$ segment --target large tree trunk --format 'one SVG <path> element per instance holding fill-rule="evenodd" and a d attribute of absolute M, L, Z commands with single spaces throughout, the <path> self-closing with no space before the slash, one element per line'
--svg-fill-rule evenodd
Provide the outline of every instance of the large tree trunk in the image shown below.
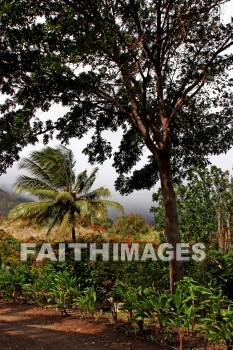
<path fill-rule="evenodd" d="M 181 242 L 179 231 L 178 218 L 176 201 L 176 197 L 173 184 L 169 152 L 161 151 L 157 151 L 157 160 L 160 176 L 161 186 L 162 190 L 164 207 L 165 211 L 165 229 L 167 238 L 167 242 L 173 246 L 174 252 L 174 259 L 169 263 L 170 281 L 170 285 L 171 293 L 175 292 L 174 291 L 174 283 L 182 279 L 183 275 L 183 261 L 176 261 L 176 245 Z"/>

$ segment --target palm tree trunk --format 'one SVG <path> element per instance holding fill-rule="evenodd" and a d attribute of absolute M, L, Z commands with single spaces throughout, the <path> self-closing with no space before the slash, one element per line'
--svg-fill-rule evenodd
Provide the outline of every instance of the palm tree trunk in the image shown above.
<path fill-rule="evenodd" d="M 71 230 L 72 240 L 73 243 L 76 243 L 76 239 L 75 224 L 75 213 L 73 212 L 71 212 L 72 226 Z M 77 262 L 74 258 L 74 269 L 76 276 L 78 273 L 78 260 Z"/>
<path fill-rule="evenodd" d="M 76 243 L 76 235 L 74 226 L 72 226 L 72 239 L 73 243 Z"/>
<path fill-rule="evenodd" d="M 72 242 L 75 243 L 76 243 L 76 239 L 75 224 L 75 214 L 73 210 L 71 213 L 72 229 L 71 227 Z"/>
<path fill-rule="evenodd" d="M 173 246 L 174 254 L 174 258 L 169 262 L 170 284 L 171 293 L 175 292 L 174 291 L 174 283 L 182 279 L 183 275 L 183 261 L 176 261 L 176 245 L 181 242 L 179 231 L 178 218 L 177 210 L 176 197 L 173 184 L 171 167 L 170 160 L 170 156 L 169 152 L 159 151 L 157 154 L 157 160 L 160 176 L 161 185 L 163 197 L 163 201 L 165 213 L 165 229 L 167 238 L 167 242 Z"/>

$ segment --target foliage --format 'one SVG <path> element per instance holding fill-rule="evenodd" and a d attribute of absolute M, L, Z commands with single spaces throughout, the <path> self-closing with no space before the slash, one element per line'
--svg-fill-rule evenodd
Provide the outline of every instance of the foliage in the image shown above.
<path fill-rule="evenodd" d="M 216 251 L 210 253 L 206 260 L 200 263 L 188 271 L 190 275 L 196 273 L 197 281 L 190 277 L 186 277 L 176 285 L 176 291 L 172 296 L 168 291 L 168 282 L 165 263 L 153 262 L 107 262 L 102 261 L 90 262 L 85 254 L 74 270 L 72 255 L 67 256 L 67 261 L 54 263 L 45 262 L 37 263 L 32 260 L 24 264 L 19 262 L 10 264 L 2 263 L 0 271 L 0 297 L 7 299 L 21 300 L 31 303 L 53 305 L 63 313 L 68 314 L 69 308 L 75 307 L 85 315 L 90 314 L 93 319 L 95 315 L 97 301 L 106 301 L 107 296 L 113 297 L 112 312 L 115 320 L 123 313 L 127 312 L 129 326 L 134 327 L 135 323 L 141 332 L 145 333 L 148 323 L 154 327 L 156 339 L 163 344 L 168 341 L 175 332 L 179 335 L 181 349 L 186 336 L 194 336 L 198 333 L 202 333 L 206 340 L 216 344 L 226 344 L 230 350 L 232 343 L 232 306 L 220 289 L 225 286 L 225 290 L 231 292 L 232 264 L 232 253 L 225 255 L 221 252 Z M 9 242 L 9 237 L 5 237 L 3 241 Z M 20 243 L 15 239 L 15 245 Z M 106 289 L 107 284 L 110 288 Z"/>
<path fill-rule="evenodd" d="M 50 293 L 48 298 L 47 301 L 56 305 L 56 306 L 60 311 L 66 315 L 67 315 L 66 307 L 71 307 L 75 298 L 80 293 L 77 287 L 77 282 L 76 277 L 73 276 L 65 270 L 65 271 L 56 272 L 54 275 L 54 281 L 50 290 Z"/>
<path fill-rule="evenodd" d="M 230 149 L 233 141 L 232 126 L 232 93 L 230 89 L 231 81 L 228 72 L 232 65 L 232 23 L 223 23 L 221 10 L 228 0 L 162 0 L 144 1 L 132 0 L 96 1 L 92 7 L 89 0 L 73 1 L 20 0 L 16 1 L 1 0 L 0 20 L 1 40 L 2 44 L 0 50 L 1 92 L 7 96 L 0 107 L 2 114 L 0 132 L 0 159 L 3 171 L 17 159 L 19 151 L 28 143 L 35 143 L 39 134 L 43 134 L 46 143 L 56 130 L 56 137 L 66 143 L 73 137 L 80 139 L 92 129 L 93 134 L 90 142 L 83 151 L 88 156 L 91 163 L 103 161 L 111 157 L 113 152 L 111 144 L 105 137 L 104 131 L 123 131 L 120 145 L 114 156 L 114 164 L 119 176 L 114 186 L 122 193 L 129 193 L 136 189 L 150 189 L 160 177 L 163 194 L 166 220 L 166 234 L 169 242 L 180 242 L 173 181 L 183 177 L 191 165 L 208 164 L 208 155 L 221 153 Z M 48 111 L 55 102 L 69 108 L 60 118 L 43 122 L 35 116 L 37 110 Z M 171 290 L 174 282 L 183 276 L 181 263 L 173 259 L 170 264 Z M 126 176 L 139 162 L 146 149 L 150 152 L 147 165 L 133 171 L 132 175 Z"/>
<path fill-rule="evenodd" d="M 184 241 L 196 242 L 197 240 L 202 241 L 206 244 L 211 245 L 213 249 L 217 247 L 223 251 L 229 251 L 232 241 L 233 214 L 232 210 L 233 206 L 233 180 L 228 171 L 224 171 L 212 165 L 210 169 L 204 168 L 193 168 L 188 174 L 186 183 L 177 184 L 175 188 L 177 200 L 177 207 L 179 219 L 179 225 L 182 237 Z M 151 208 L 151 212 L 155 213 L 155 222 L 157 230 L 164 230 L 164 212 L 161 188 L 153 195 L 153 199 L 158 205 Z"/>
<path fill-rule="evenodd" d="M 137 303 L 136 308 L 137 306 L 137 311 L 135 315 L 135 317 L 149 318 L 156 324 L 158 321 L 161 331 L 164 329 L 165 321 L 168 311 L 168 303 L 169 299 L 167 294 L 165 293 L 161 294 L 160 292 L 156 292 L 152 289 L 148 289 L 145 291 L 145 295 L 143 299 Z"/>
<path fill-rule="evenodd" d="M 37 135 L 44 132 L 46 142 L 53 130 L 57 129 L 59 138 L 67 141 L 71 137 L 81 138 L 92 128 L 96 128 L 92 140 L 85 150 L 91 161 L 101 162 L 110 156 L 112 151 L 111 146 L 101 135 L 104 130 L 116 131 L 119 127 L 123 128 L 123 136 L 119 151 L 115 155 L 115 166 L 121 175 L 116 183 L 120 191 L 130 191 L 134 188 L 149 188 L 158 180 L 155 156 L 148 158 L 148 165 L 134 172 L 132 179 L 123 177 L 123 173 L 128 171 L 139 161 L 145 147 L 150 149 L 154 146 L 169 148 L 171 138 L 173 143 L 172 162 L 174 173 L 183 175 L 190 164 L 204 163 L 207 154 L 218 154 L 232 145 L 231 120 L 231 93 L 228 88 L 229 81 L 226 71 L 232 63 L 232 54 L 227 50 L 232 44 L 232 24 L 223 22 L 221 14 L 223 4 L 227 4 L 228 0 L 182 1 L 184 0 L 168 1 L 97 1 L 94 6 L 89 6 L 89 1 L 85 0 L 74 2 L 69 0 L 56 2 L 40 0 L 34 1 L 22 0 L 15 2 L 1 0 L 1 31 L 2 35 L 1 58 L 1 92 L 10 96 L 2 105 L 1 130 L 1 155 L 2 171 L 18 157 L 18 153 L 27 143 L 36 141 Z M 37 109 L 48 110 L 53 103 L 60 103 L 71 110 L 54 122 L 50 120 L 44 123 L 37 119 L 30 125 L 30 119 L 34 116 Z M 84 65 L 90 70 L 76 69 Z M 38 15 L 45 20 L 38 22 Z"/>
<path fill-rule="evenodd" d="M 95 305 L 97 298 L 96 292 L 94 288 L 94 286 L 92 286 L 84 291 L 82 295 L 78 297 L 74 300 L 74 305 L 78 307 L 79 309 L 89 312 L 91 315 L 94 319 Z"/>
<path fill-rule="evenodd" d="M 6 265 L 3 263 L 0 268 L 0 290 L 3 294 L 3 296 L 7 299 L 15 299 L 22 294 L 23 287 L 27 280 L 28 276 L 27 277 L 28 271 L 27 267 L 22 266 L 16 267 L 12 270 L 9 265 Z"/>
<path fill-rule="evenodd" d="M 191 326 L 192 333 L 196 329 L 204 333 L 206 339 L 218 344 L 223 342 L 228 345 L 232 345 L 232 320 L 233 310 L 232 308 L 233 304 L 223 297 L 221 289 L 218 293 L 209 284 L 208 288 L 202 286 L 190 278 L 184 278 L 183 280 L 177 283 L 177 288 L 176 292 L 171 299 L 171 310 L 170 314 L 174 316 L 167 319 L 167 323 L 178 328 L 180 338 L 181 350 L 185 330 L 189 331 Z M 204 324 L 206 327 L 202 328 Z"/>
<path fill-rule="evenodd" d="M 148 233 L 151 228 L 150 225 L 145 222 L 141 215 L 137 214 L 128 214 L 119 217 L 114 221 L 112 227 L 108 231 L 109 233 L 118 235 L 139 236 L 139 234 L 143 234 Z"/>
<path fill-rule="evenodd" d="M 72 151 L 62 146 L 55 148 L 47 147 L 40 151 L 36 151 L 32 152 L 29 158 L 25 158 L 20 164 L 20 169 L 28 170 L 31 176 L 25 175 L 21 175 L 17 180 L 15 186 L 18 192 L 26 191 L 40 199 L 40 202 L 31 202 L 19 204 L 9 213 L 9 218 L 14 220 L 23 218 L 40 223 L 45 223 L 49 226 L 48 233 L 54 226 L 58 226 L 58 232 L 63 233 L 69 229 L 72 233 L 72 237 L 75 242 L 75 224 L 77 216 L 85 217 L 89 217 L 90 221 L 94 217 L 106 215 L 107 211 L 107 207 L 112 207 L 122 211 L 122 207 L 119 203 L 103 199 L 110 196 L 110 191 L 103 187 L 91 191 L 91 189 L 96 177 L 98 169 L 96 167 L 88 177 L 86 170 L 76 176 L 74 170 L 75 163 Z"/>
<path fill-rule="evenodd" d="M 224 255 L 224 259 L 223 269 L 224 269 L 222 274 L 220 274 L 220 276 L 222 280 L 222 287 L 224 294 L 225 295 L 233 301 L 233 292 L 232 288 L 233 282 L 233 252 L 229 252 L 228 254 Z"/>
<path fill-rule="evenodd" d="M 202 322 L 206 325 L 206 339 L 210 341 L 215 344 L 219 344 L 219 343 L 223 342 L 227 345 L 227 349 L 232 349 L 233 343 L 233 321 L 232 323 L 233 317 L 233 304 L 229 304 L 225 309 L 219 309 L 219 303 L 216 303 L 216 300 L 212 300 L 215 304 L 212 304 L 212 309 L 210 314 L 206 317 L 202 318 Z"/>
<path fill-rule="evenodd" d="M 18 240 L 11 236 L 6 235 L 5 232 L 1 231 L 3 232 L 1 239 L 0 237 L 0 253 L 1 251 L 0 260 L 0 264 L 5 263 L 3 264 L 9 265 L 13 265 L 13 266 L 19 263 L 20 256 L 19 255 L 19 249 L 20 243 Z"/>
<path fill-rule="evenodd" d="M 176 292 L 172 295 L 166 293 L 156 292 L 151 288 L 143 290 L 139 288 L 135 289 L 128 287 L 121 283 L 119 283 L 112 289 L 111 294 L 117 297 L 120 297 L 123 302 L 123 309 L 129 311 L 130 319 L 141 320 L 148 318 L 155 323 L 158 321 L 161 331 L 165 328 L 170 328 L 170 333 L 174 330 L 178 331 L 180 342 L 180 349 L 183 350 L 183 341 L 186 333 L 191 331 L 190 336 L 197 329 L 205 335 L 206 339 L 218 344 L 223 342 L 232 347 L 232 317 L 233 313 L 232 304 L 228 302 L 223 298 L 221 290 L 218 294 L 211 286 L 207 288 L 200 285 L 191 278 L 186 277 L 176 284 Z"/>
<path fill-rule="evenodd" d="M 109 295 L 112 296 L 114 301 L 123 301 L 123 303 L 121 307 L 121 309 L 127 311 L 129 315 L 128 318 L 128 322 L 130 325 L 133 321 L 134 320 L 138 321 L 137 320 L 140 316 L 134 312 L 137 311 L 136 306 L 139 302 L 143 300 L 143 298 L 146 293 L 147 289 L 144 290 L 141 286 L 140 288 L 140 286 L 136 288 L 131 286 L 127 286 L 123 283 L 122 282 L 118 282 L 112 289 Z M 112 311 L 115 321 L 117 321 L 118 303 L 114 302 L 113 301 L 113 306 Z M 143 320 L 143 315 L 142 318 Z"/>
<path fill-rule="evenodd" d="M 215 288 L 218 289 L 219 288 L 223 290 L 224 295 L 233 301 L 232 280 L 233 282 L 233 256 L 232 252 L 225 254 L 216 250 L 207 250 L 206 254 L 206 258 L 201 262 L 197 263 L 192 261 L 186 262 L 185 267 L 185 271 L 186 275 L 194 278 L 199 284 L 207 287 L 210 282 L 214 289 Z"/>

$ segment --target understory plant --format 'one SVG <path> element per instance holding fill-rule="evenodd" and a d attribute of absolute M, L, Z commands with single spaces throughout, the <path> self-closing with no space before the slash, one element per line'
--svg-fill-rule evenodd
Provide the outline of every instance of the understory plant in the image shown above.
<path fill-rule="evenodd" d="M 86 289 L 81 295 L 74 299 L 73 305 L 77 307 L 79 309 L 83 310 L 84 313 L 87 312 L 91 315 L 92 319 L 94 319 L 95 311 L 95 304 L 97 299 L 97 295 L 94 286 L 90 286 L 92 287 Z"/>
<path fill-rule="evenodd" d="M 233 315 L 232 304 L 224 298 L 221 290 L 217 293 L 211 286 L 207 287 L 201 286 L 191 278 L 186 277 L 176 284 L 176 290 L 174 294 L 156 292 L 151 287 L 143 290 L 127 287 L 123 284 L 119 283 L 113 288 L 112 292 L 116 299 L 119 298 L 123 303 L 123 309 L 129 312 L 129 320 L 137 322 L 143 322 L 145 318 L 149 319 L 154 324 L 158 323 L 163 340 L 163 335 L 170 335 L 176 330 L 179 337 L 179 349 L 183 350 L 183 344 L 186 333 L 192 336 L 196 330 L 203 333 L 206 340 L 216 344 L 225 343 L 229 349 L 232 349 L 233 319 Z"/>
<path fill-rule="evenodd" d="M 16 298 L 21 296 L 23 289 L 23 287 L 27 279 L 27 277 L 26 268 L 22 267 L 23 266 L 16 267 L 13 269 L 10 268 L 10 266 L 3 263 L 0 268 L 0 290 L 5 298 L 8 299 L 16 299 Z"/>

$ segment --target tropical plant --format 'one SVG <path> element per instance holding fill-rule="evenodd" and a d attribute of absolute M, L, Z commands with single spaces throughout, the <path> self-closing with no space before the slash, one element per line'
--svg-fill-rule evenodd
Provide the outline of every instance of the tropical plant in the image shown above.
<path fill-rule="evenodd" d="M 5 298 L 8 299 L 16 299 L 16 298 L 21 296 L 23 288 L 24 285 L 27 279 L 27 267 L 21 266 L 17 267 L 12 270 L 9 266 L 3 263 L 0 268 L 0 291 L 2 291 Z"/>
<path fill-rule="evenodd" d="M 200 240 L 214 248 L 217 247 L 221 251 L 225 252 L 229 251 L 232 243 L 233 207 L 233 179 L 228 172 L 211 165 L 210 169 L 206 168 L 193 168 L 189 171 L 186 184 L 182 183 L 176 185 L 175 187 L 179 220 L 179 226 L 182 237 L 185 241 L 195 241 Z M 153 196 L 153 200 L 157 203 L 156 207 L 151 207 L 151 212 L 155 213 L 155 223 L 158 230 L 165 230 L 164 220 L 165 216 L 161 188 Z"/>
<path fill-rule="evenodd" d="M 126 234 L 132 236 L 130 235 L 136 236 L 140 234 L 140 233 L 144 234 L 148 232 L 151 228 L 151 226 L 147 223 L 145 221 L 141 215 L 137 214 L 126 214 L 128 215 L 123 215 L 117 218 L 114 222 L 111 229 L 107 230 L 110 232 L 114 234 L 121 234 L 125 235 Z"/>
<path fill-rule="evenodd" d="M 23 286 L 23 290 L 26 296 L 28 296 L 30 299 L 30 303 L 35 303 L 36 305 L 40 305 L 44 302 L 42 301 L 46 301 L 45 295 L 45 291 L 42 288 L 42 284 L 40 279 L 39 278 L 33 282 L 24 284 Z"/>
<path fill-rule="evenodd" d="M 170 296 L 165 292 L 164 293 L 156 292 L 151 288 L 148 288 L 145 294 L 144 295 L 144 299 L 140 301 L 137 305 L 136 314 L 137 317 L 140 316 L 143 318 L 149 318 L 154 322 L 158 321 L 161 332 L 164 328 L 164 323 L 166 316 L 167 318 L 169 301 Z"/>
<path fill-rule="evenodd" d="M 215 344 L 224 343 L 226 344 L 227 348 L 227 350 L 232 350 L 233 348 L 233 305 L 231 304 L 230 303 L 226 309 L 221 309 L 217 314 L 213 312 L 210 316 L 202 320 L 206 325 L 206 339 L 210 341 Z"/>
<path fill-rule="evenodd" d="M 58 226 L 58 233 L 70 230 L 72 234 L 72 238 L 74 242 L 76 241 L 75 224 L 77 217 L 83 217 L 87 218 L 91 221 L 93 217 L 106 215 L 108 206 L 123 211 L 122 207 L 119 203 L 104 199 L 110 196 L 110 191 L 106 188 L 102 187 L 91 191 L 91 189 L 96 177 L 99 168 L 95 168 L 89 176 L 86 170 L 80 173 L 76 177 L 74 169 L 75 165 L 73 152 L 62 145 L 55 148 L 47 147 L 40 151 L 36 151 L 32 152 L 29 158 L 24 158 L 19 165 L 19 169 L 27 170 L 31 176 L 25 175 L 20 175 L 15 184 L 16 192 L 27 192 L 41 200 L 39 201 L 22 203 L 15 207 L 9 214 L 9 219 L 27 219 L 39 223 L 48 224 L 48 234 L 54 226 Z"/>
<path fill-rule="evenodd" d="M 94 318 L 95 308 L 95 304 L 97 299 L 97 295 L 93 284 L 91 287 L 86 289 L 81 296 L 77 297 L 74 301 L 74 305 L 78 308 L 86 312 L 86 311 L 90 313 L 92 318 Z"/>
<path fill-rule="evenodd" d="M 70 275 L 70 273 L 65 270 L 66 271 L 60 271 L 54 274 L 54 282 L 50 290 L 49 289 L 50 294 L 47 300 L 50 304 L 52 302 L 61 313 L 61 314 L 68 315 L 66 308 L 71 307 L 74 299 L 76 297 L 80 294 L 78 287 L 76 285 L 76 281 L 77 283 L 76 277 Z"/>

